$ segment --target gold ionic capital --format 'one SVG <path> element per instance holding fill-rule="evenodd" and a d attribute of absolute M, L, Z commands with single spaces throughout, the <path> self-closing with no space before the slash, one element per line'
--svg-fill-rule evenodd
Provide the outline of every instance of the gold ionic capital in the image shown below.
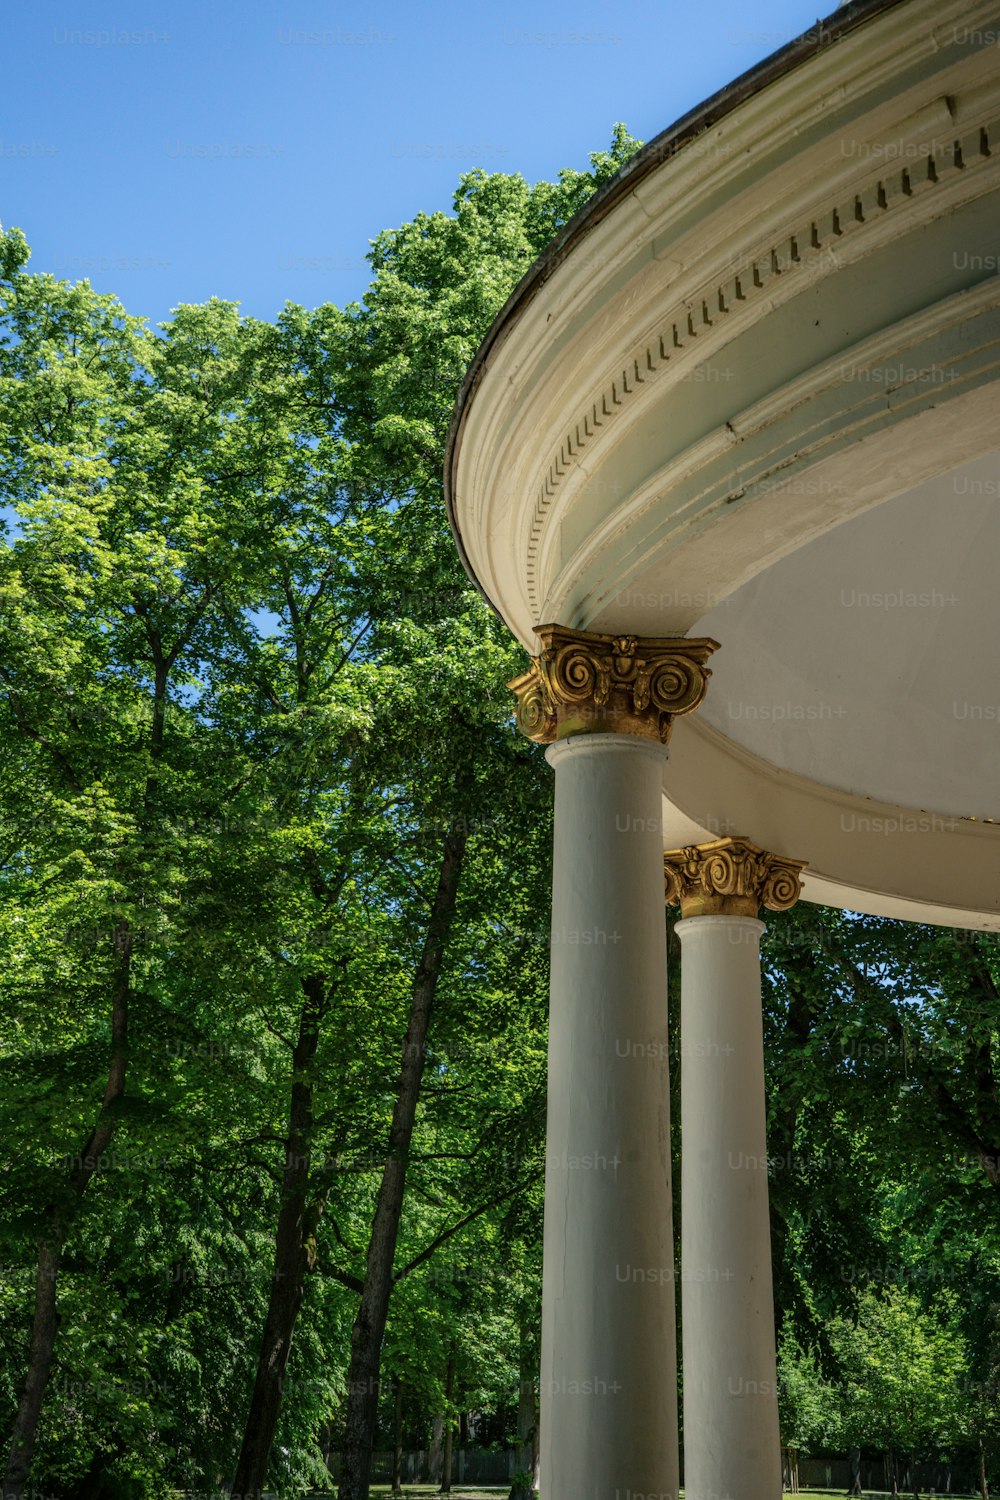
<path fill-rule="evenodd" d="M 673 717 L 694 711 L 705 696 L 710 672 L 706 663 L 719 644 L 710 638 L 647 638 L 586 633 L 551 624 L 536 628 L 542 649 L 527 671 L 507 684 L 517 697 L 517 726 L 527 738 L 544 744 L 582 733 L 624 733 L 668 742 Z"/>
<path fill-rule="evenodd" d="M 767 852 L 746 838 L 730 837 L 705 844 L 669 851 L 664 856 L 665 892 L 667 905 L 680 904 L 683 918 L 704 915 L 732 915 L 757 917 L 760 905 L 772 910 L 786 910 L 795 904 L 801 893 L 801 873 L 806 863 Z"/>

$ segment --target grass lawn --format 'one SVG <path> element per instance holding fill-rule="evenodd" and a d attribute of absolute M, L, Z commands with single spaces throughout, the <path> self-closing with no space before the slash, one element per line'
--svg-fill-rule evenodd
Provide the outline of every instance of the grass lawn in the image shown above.
<path fill-rule="evenodd" d="M 509 1484 L 501 1487 L 469 1487 L 455 1486 L 451 1492 L 452 1500 L 495 1500 L 499 1497 L 506 1497 L 509 1492 Z M 432 1485 L 404 1485 L 403 1494 L 406 1500 L 414 1500 L 418 1497 L 426 1497 L 439 1494 L 437 1487 Z M 831 1496 L 844 1495 L 844 1489 L 816 1491 L 799 1491 L 796 1500 L 830 1500 Z M 389 1485 L 372 1485 L 371 1496 L 388 1497 L 391 1493 Z M 886 1492 L 865 1491 L 866 1497 L 883 1496 Z M 948 1500 L 963 1500 L 963 1497 L 952 1495 Z M 901 1492 L 900 1500 L 905 1500 L 908 1492 Z M 683 1500 L 684 1490 L 679 1493 Z M 975 1500 L 974 1496 L 966 1500 Z"/>
<path fill-rule="evenodd" d="M 456 1485 L 451 1490 L 451 1500 L 497 1500 L 497 1497 L 506 1497 L 509 1493 L 510 1487 L 509 1483 L 501 1487 L 468 1487 Z M 439 1494 L 438 1485 L 403 1485 L 402 1495 L 408 1500 L 412 1497 L 425 1497 Z M 392 1493 L 390 1485 L 371 1485 L 370 1492 L 373 1497 L 389 1497 Z"/>

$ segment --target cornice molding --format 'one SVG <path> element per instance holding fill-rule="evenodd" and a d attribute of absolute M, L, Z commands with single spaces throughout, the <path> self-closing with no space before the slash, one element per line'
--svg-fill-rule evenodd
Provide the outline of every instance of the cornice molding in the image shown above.
<path fill-rule="evenodd" d="M 526 578 L 528 599 L 536 618 L 545 602 L 541 576 L 542 542 L 550 512 L 566 476 L 586 459 L 598 440 L 608 438 L 635 397 L 672 366 L 686 368 L 741 331 L 772 306 L 895 236 L 891 221 L 897 218 L 899 233 L 907 233 L 951 206 L 936 200 L 977 197 L 1000 177 L 1000 112 L 993 98 L 982 103 L 984 119 L 955 129 L 948 141 L 932 140 L 925 155 L 920 140 L 901 141 L 898 149 L 914 151 L 889 172 L 860 168 L 853 188 L 841 185 L 833 201 L 827 200 L 769 244 L 730 254 L 729 263 L 740 267 L 727 277 L 715 277 L 682 295 L 674 288 L 674 303 L 660 331 L 636 345 L 617 373 L 605 379 L 597 393 L 588 400 L 550 458 L 534 502 L 527 539 Z"/>
<path fill-rule="evenodd" d="M 657 536 L 657 550 L 668 548 L 674 556 L 696 527 L 724 507 L 734 524 L 741 509 L 788 485 L 794 490 L 798 476 L 825 472 L 819 466 L 932 407 L 942 408 L 1000 379 L 1000 278 L 991 277 L 970 291 L 957 293 L 856 343 L 734 415 L 731 430 L 713 432 L 678 455 L 590 532 L 586 593 L 578 588 L 579 559 L 572 555 L 549 582 L 546 606 L 557 607 L 569 617 L 596 621 L 612 598 L 629 589 L 638 566 L 649 566 L 653 553 L 641 523 L 667 490 L 679 497 Z M 824 478 L 816 491 L 807 478 L 802 494 L 826 495 L 826 504 L 810 519 L 802 512 L 800 545 L 828 526 L 835 493 Z M 939 442 L 933 453 L 941 461 L 921 476 L 921 482 L 975 454 L 967 433 L 964 446 L 954 453 Z M 853 514 L 859 486 L 844 480 L 839 489 Z M 925 377 L 937 361 L 947 364 L 947 381 L 939 384 Z M 615 550 L 616 540 L 630 532 L 642 540 L 628 552 Z M 844 370 L 848 364 L 871 378 L 845 381 Z M 664 626 L 684 631 L 692 622 L 667 618 Z M 911 376 L 888 378 L 903 365 Z M 717 587 L 711 598 L 715 603 L 728 590 Z"/>

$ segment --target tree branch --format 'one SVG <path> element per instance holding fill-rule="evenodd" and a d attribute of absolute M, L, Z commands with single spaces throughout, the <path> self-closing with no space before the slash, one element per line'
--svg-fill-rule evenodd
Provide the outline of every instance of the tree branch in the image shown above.
<path fill-rule="evenodd" d="M 19 697 L 6 670 L 0 666 L 0 676 L 7 686 L 7 698 L 19 727 L 23 733 L 46 750 L 60 770 L 74 792 L 79 793 L 83 790 L 66 755 L 28 723 Z"/>
<path fill-rule="evenodd" d="M 517 1184 L 505 1193 L 474 1209 L 454 1224 L 439 1233 L 429 1244 L 401 1269 L 393 1274 L 392 1281 L 394 1286 L 431 1257 L 438 1248 L 470 1223 L 487 1212 L 512 1198 L 533 1182 L 540 1180 L 542 1174 L 540 1170 L 524 1181 Z"/>

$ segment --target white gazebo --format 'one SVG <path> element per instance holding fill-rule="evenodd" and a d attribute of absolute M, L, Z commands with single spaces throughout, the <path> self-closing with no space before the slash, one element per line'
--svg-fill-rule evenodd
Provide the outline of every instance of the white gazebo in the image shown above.
<path fill-rule="evenodd" d="M 451 434 L 446 481 L 455 536 L 469 572 L 533 659 L 514 687 L 523 732 L 547 745 L 556 780 L 541 1420 L 543 1500 L 664 1500 L 678 1491 L 674 1282 L 681 1279 L 687 1500 L 775 1500 L 781 1492 L 767 1193 L 758 911 L 807 900 L 910 920 L 1000 930 L 1000 352 L 1000 2 L 989 0 L 857 0 L 653 140 L 584 208 L 522 281 L 491 329 L 464 384 Z M 667 1072 L 664 897 L 682 911 L 682 1260 L 673 1267 Z"/>

